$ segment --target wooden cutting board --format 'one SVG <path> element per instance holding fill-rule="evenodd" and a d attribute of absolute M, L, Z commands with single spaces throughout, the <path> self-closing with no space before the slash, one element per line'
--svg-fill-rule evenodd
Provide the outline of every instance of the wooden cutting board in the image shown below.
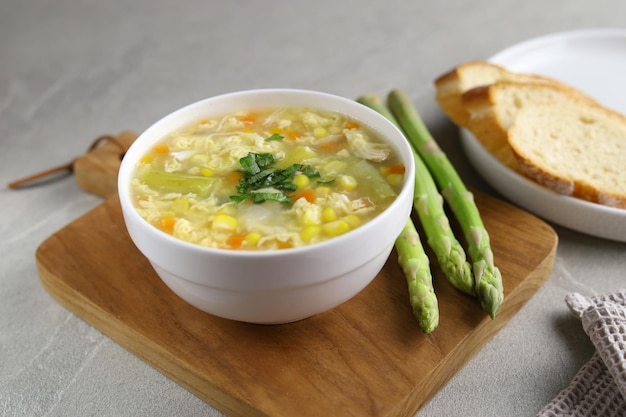
<path fill-rule="evenodd" d="M 161 282 L 147 261 L 134 246 L 125 230 L 118 198 L 114 196 L 54 234 L 41 244 L 36 253 L 41 282 L 47 291 L 62 304 L 127 349 L 198 396 L 229 416 L 359 416 L 411 416 L 441 388 L 533 295 L 548 277 L 554 261 L 557 237 L 550 226 L 528 213 L 494 198 L 477 193 L 476 200 L 491 236 L 495 258 L 504 279 L 505 300 L 495 320 L 489 318 L 474 299 L 453 289 L 434 263 L 433 270 L 441 317 L 439 327 L 430 335 L 423 334 L 411 315 L 405 281 L 394 252 L 377 278 L 355 298 L 328 312 L 291 324 L 269 326 L 248 324 L 221 319 L 200 311 L 182 301 Z"/>

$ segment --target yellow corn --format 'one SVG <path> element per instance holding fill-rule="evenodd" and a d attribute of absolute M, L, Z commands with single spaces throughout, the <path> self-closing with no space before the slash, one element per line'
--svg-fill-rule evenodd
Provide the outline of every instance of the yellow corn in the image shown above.
<path fill-rule="evenodd" d="M 189 200 L 187 199 L 178 199 L 174 200 L 171 207 L 174 212 L 178 213 L 182 213 L 186 212 L 189 208 Z"/>
<path fill-rule="evenodd" d="M 142 157 L 140 161 L 142 163 L 150 163 L 154 160 L 153 159 L 152 155 L 147 154 L 143 156 Z"/>
<path fill-rule="evenodd" d="M 204 177 L 209 177 L 213 175 L 213 171 L 211 169 L 207 168 L 202 168 L 200 171 L 201 175 L 206 176 Z"/>
<path fill-rule="evenodd" d="M 347 232 L 351 229 L 349 224 L 344 220 L 337 220 L 332 222 L 323 224 L 321 227 L 325 234 L 332 237 L 337 236 L 343 234 Z"/>
<path fill-rule="evenodd" d="M 321 197 L 325 196 L 329 194 L 331 190 L 330 187 L 324 186 L 318 186 L 315 190 L 316 194 Z"/>
<path fill-rule="evenodd" d="M 262 236 L 259 233 L 255 232 L 250 232 L 245 236 L 244 241 L 245 241 L 247 246 L 249 247 L 253 247 L 257 245 Z"/>
<path fill-rule="evenodd" d="M 337 218 L 337 214 L 333 207 L 325 207 L 322 212 L 322 220 L 325 222 L 331 222 L 336 220 Z"/>
<path fill-rule="evenodd" d="M 327 132 L 325 128 L 321 127 L 316 127 L 313 132 L 313 135 L 318 138 L 323 137 L 325 136 Z"/>
<path fill-rule="evenodd" d="M 219 214 L 214 217 L 212 224 L 212 228 L 219 231 L 231 231 L 235 230 L 238 224 L 237 219 L 231 216 L 224 214 Z"/>
<path fill-rule="evenodd" d="M 354 214 L 349 214 L 342 218 L 352 227 L 350 228 L 355 228 L 362 224 L 361 218 L 358 215 Z"/>
<path fill-rule="evenodd" d="M 300 234 L 303 241 L 307 242 L 307 243 L 311 241 L 313 238 L 321 233 L 321 227 L 317 226 L 308 226 L 303 229 Z"/>
<path fill-rule="evenodd" d="M 163 218 L 170 217 L 175 217 L 176 215 L 176 213 L 172 210 L 168 210 L 170 211 L 163 212 L 162 215 Z"/>
<path fill-rule="evenodd" d="M 294 176 L 293 183 L 300 189 L 304 188 L 309 185 L 310 181 L 310 180 L 306 175 L 302 174 L 298 174 Z"/>
<path fill-rule="evenodd" d="M 399 186 L 402 184 L 403 176 L 402 174 L 389 174 L 386 178 L 388 183 L 393 186 Z"/>
<path fill-rule="evenodd" d="M 356 180 L 353 176 L 347 175 L 342 175 L 338 177 L 338 184 L 343 190 L 348 191 L 354 190 L 357 186 L 358 184 Z"/>

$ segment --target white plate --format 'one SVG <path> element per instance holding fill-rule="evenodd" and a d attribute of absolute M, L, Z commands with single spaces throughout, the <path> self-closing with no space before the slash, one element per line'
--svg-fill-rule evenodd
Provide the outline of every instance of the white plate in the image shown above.
<path fill-rule="evenodd" d="M 526 41 L 508 48 L 488 59 L 513 71 L 541 74 L 555 78 L 574 86 L 611 108 L 626 114 L 626 85 L 623 80 L 626 73 L 626 29 L 599 29 L 558 33 Z M 487 182 L 511 201 L 545 219 L 568 228 L 597 237 L 626 242 L 626 210 L 605 206 L 558 194 L 541 186 L 506 167 L 495 158 L 467 131 L 461 129 L 462 145 L 472 165 Z"/>

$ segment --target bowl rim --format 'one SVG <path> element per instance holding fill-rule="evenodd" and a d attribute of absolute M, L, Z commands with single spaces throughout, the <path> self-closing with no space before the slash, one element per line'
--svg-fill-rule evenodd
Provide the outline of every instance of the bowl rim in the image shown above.
<path fill-rule="evenodd" d="M 406 199 L 406 194 L 410 194 L 410 200 L 413 200 L 415 168 L 413 158 L 405 155 L 412 155 L 410 145 L 400 130 L 384 116 L 362 104 L 338 95 L 312 90 L 292 88 L 261 88 L 225 93 L 205 98 L 186 105 L 166 114 L 142 132 L 126 152 L 120 167 L 118 177 L 118 194 L 125 218 L 127 216 L 144 230 L 148 230 L 153 237 L 162 239 L 171 244 L 197 252 L 211 254 L 235 259 L 276 257 L 297 254 L 317 249 L 323 250 L 330 246 L 342 245 L 347 241 L 365 237 L 370 229 L 385 221 L 388 216 Z M 405 176 L 401 190 L 392 203 L 374 218 L 361 226 L 346 233 L 324 241 L 293 248 L 263 250 L 259 251 L 245 250 L 232 250 L 205 246 L 180 239 L 158 229 L 141 217 L 130 200 L 130 180 L 138 156 L 142 154 L 148 146 L 162 138 L 165 132 L 169 132 L 191 122 L 180 122 L 179 119 L 188 119 L 188 114 L 216 102 L 256 97 L 278 96 L 304 96 L 317 99 L 313 101 L 335 102 L 339 106 L 346 106 L 350 109 L 345 111 L 330 109 L 347 115 L 362 122 L 377 132 L 393 146 L 405 165 Z M 305 104 L 299 99 L 300 104 L 293 104 L 315 108 L 327 109 L 327 107 Z M 403 139 L 398 141 L 386 139 L 391 134 Z M 255 107 L 259 106 L 245 104 L 245 100 L 238 108 Z M 177 123 L 178 127 L 164 128 Z M 232 111 L 230 107 L 222 111 Z M 271 106 L 281 104 L 267 104 Z"/>

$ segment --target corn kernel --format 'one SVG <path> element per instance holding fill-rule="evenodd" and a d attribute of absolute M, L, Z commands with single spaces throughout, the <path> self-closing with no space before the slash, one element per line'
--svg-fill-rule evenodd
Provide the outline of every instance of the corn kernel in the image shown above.
<path fill-rule="evenodd" d="M 402 184 L 403 176 L 402 174 L 391 174 L 386 177 L 388 183 L 393 186 L 399 186 Z"/>
<path fill-rule="evenodd" d="M 315 187 L 315 191 L 317 195 L 322 197 L 327 196 L 330 192 L 331 191 L 330 187 L 324 186 L 318 186 L 316 189 Z"/>
<path fill-rule="evenodd" d="M 202 168 L 200 171 L 201 175 L 207 177 L 209 177 L 213 175 L 213 171 L 211 169 L 207 168 Z"/>
<path fill-rule="evenodd" d="M 302 174 L 298 174 L 294 176 L 293 182 L 297 187 L 301 189 L 304 188 L 309 185 L 310 181 L 310 180 L 306 175 Z"/>
<path fill-rule="evenodd" d="M 348 191 L 354 190 L 357 186 L 358 184 L 356 180 L 353 176 L 347 175 L 342 175 L 338 177 L 338 184 L 343 190 Z"/>
<path fill-rule="evenodd" d="M 262 237 L 260 233 L 254 232 L 250 232 L 245 236 L 244 240 L 246 244 L 246 246 L 251 247 L 252 247 L 256 246 L 259 241 Z"/>
<path fill-rule="evenodd" d="M 332 222 L 336 220 L 337 220 L 337 214 L 333 207 L 325 207 L 322 212 L 322 220 L 325 222 Z"/>
<path fill-rule="evenodd" d="M 189 201 L 190 200 L 182 198 L 184 199 L 178 199 L 174 200 L 171 207 L 173 211 L 180 214 L 186 212 L 189 208 Z"/>
<path fill-rule="evenodd" d="M 313 135 L 318 138 L 323 137 L 325 136 L 327 132 L 325 128 L 321 127 L 316 127 L 313 132 Z"/>
<path fill-rule="evenodd" d="M 283 129 L 279 127 L 276 127 L 269 130 L 269 133 L 273 135 L 274 134 L 283 135 L 284 137 Z"/>
<path fill-rule="evenodd" d="M 231 216 L 224 214 L 219 214 L 214 217 L 212 224 L 212 228 L 216 230 L 223 231 L 231 231 L 235 230 L 238 224 L 237 219 Z"/>
<path fill-rule="evenodd" d="M 311 241 L 313 238 L 321 233 L 321 227 L 317 226 L 308 226 L 303 229 L 300 234 L 303 241 L 307 242 L 307 243 Z"/>
<path fill-rule="evenodd" d="M 153 159 L 152 155 L 147 154 L 143 156 L 142 157 L 140 161 L 142 163 L 150 163 L 154 160 Z"/>
<path fill-rule="evenodd" d="M 342 218 L 353 228 L 355 228 L 361 225 L 362 221 L 361 219 L 358 215 L 354 214 L 349 214 Z"/>
<path fill-rule="evenodd" d="M 332 222 L 325 224 L 321 226 L 325 234 L 332 237 L 337 236 L 343 234 L 347 232 L 351 229 L 349 224 L 344 220 L 337 220 Z"/>

